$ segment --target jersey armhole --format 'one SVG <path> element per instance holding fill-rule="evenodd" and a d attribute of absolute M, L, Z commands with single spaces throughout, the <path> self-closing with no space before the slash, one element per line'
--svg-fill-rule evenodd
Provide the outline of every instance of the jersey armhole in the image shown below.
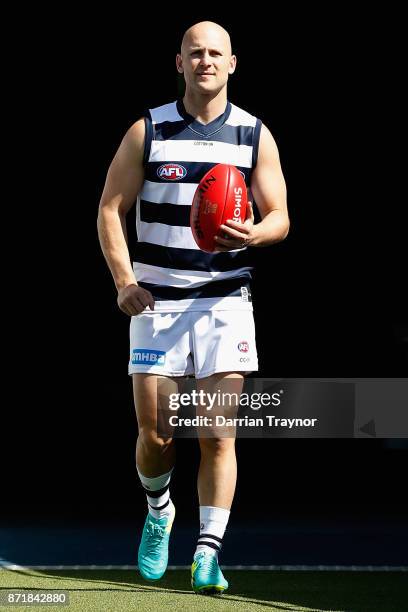
<path fill-rule="evenodd" d="M 145 167 L 149 159 L 151 149 L 151 145 L 153 137 L 153 126 L 150 111 L 147 111 L 144 116 L 145 128 L 145 138 L 144 149 L 143 160 L 143 164 Z"/>
<path fill-rule="evenodd" d="M 259 148 L 260 134 L 262 125 L 262 121 L 256 117 L 256 122 L 253 133 L 252 150 L 252 165 L 249 180 L 249 184 L 251 184 L 252 174 L 257 164 Z M 261 221 L 261 217 L 251 190 L 249 188 L 248 196 L 251 200 L 253 205 L 253 209 L 255 220 L 255 224 Z"/>
<path fill-rule="evenodd" d="M 259 145 L 261 128 L 262 126 L 262 122 L 261 120 L 257 118 L 256 123 L 253 134 L 253 139 L 252 162 L 252 172 L 256 166 L 258 158 Z"/>

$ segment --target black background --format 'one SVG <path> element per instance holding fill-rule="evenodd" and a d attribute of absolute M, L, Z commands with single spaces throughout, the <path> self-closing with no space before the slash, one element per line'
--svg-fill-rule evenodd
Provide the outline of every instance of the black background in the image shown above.
<path fill-rule="evenodd" d="M 23 339 L 15 350 L 12 400 L 2 420 L 4 515 L 119 517 L 145 513 L 145 500 L 135 473 L 134 448 L 137 434 L 128 369 L 128 318 L 118 310 L 113 283 L 99 248 L 96 230 L 97 208 L 108 166 L 126 130 L 146 109 L 174 100 L 178 93 L 174 59 L 184 30 L 199 19 L 216 20 L 230 31 L 239 66 L 229 85 L 229 100 L 262 119 L 276 138 L 287 183 L 291 231 L 286 241 L 270 248 L 251 250 L 255 266 L 253 291 L 262 377 L 384 377 L 407 376 L 407 300 L 403 289 L 404 259 L 402 205 L 394 190 L 399 167 L 389 138 L 397 129 L 392 98 L 395 86 L 394 65 L 385 58 L 380 33 L 393 27 L 378 14 L 360 21 L 355 15 L 316 15 L 266 16 L 257 9 L 247 20 L 240 15 L 157 9 L 157 13 L 133 11 L 87 17 L 70 13 L 49 16 L 51 25 L 27 47 L 18 125 L 24 138 L 16 153 L 17 166 L 25 169 L 15 187 L 22 202 L 16 223 L 24 288 L 19 324 Z M 391 516 L 404 513 L 402 497 L 407 451 L 385 440 L 238 440 L 239 469 L 235 511 L 242 518 L 280 514 L 380 515 Z M 197 441 L 180 441 L 173 485 L 180 516 L 188 520 L 197 501 L 195 479 L 199 458 Z M 272 502 L 255 507 L 254 493 L 262 491 Z M 399 51 L 397 34 L 390 53 Z"/>

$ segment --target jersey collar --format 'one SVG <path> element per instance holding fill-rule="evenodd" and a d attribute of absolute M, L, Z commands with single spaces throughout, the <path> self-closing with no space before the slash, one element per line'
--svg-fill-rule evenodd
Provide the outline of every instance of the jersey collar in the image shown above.
<path fill-rule="evenodd" d="M 186 111 L 182 99 L 177 99 L 177 109 L 179 113 L 185 121 L 190 129 L 199 135 L 207 137 L 216 132 L 222 127 L 227 120 L 231 112 L 231 104 L 228 100 L 224 113 L 207 124 L 202 124 Z"/>

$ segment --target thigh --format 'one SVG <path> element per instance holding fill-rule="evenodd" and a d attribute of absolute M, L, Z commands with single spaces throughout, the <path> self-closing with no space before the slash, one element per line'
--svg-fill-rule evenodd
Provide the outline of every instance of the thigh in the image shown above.
<path fill-rule="evenodd" d="M 145 373 L 136 373 L 132 375 L 134 400 L 139 433 L 151 435 L 157 435 L 160 437 L 172 437 L 173 432 L 169 430 L 168 421 L 168 398 L 170 394 L 179 392 L 179 385 L 183 379 L 180 377 L 174 378 Z"/>
<path fill-rule="evenodd" d="M 236 434 L 236 428 L 231 420 L 237 418 L 240 396 L 243 389 L 244 379 L 242 372 L 224 372 L 217 373 L 205 378 L 199 379 L 196 382 L 198 393 L 203 392 L 202 398 L 206 398 L 197 406 L 197 415 L 203 417 L 209 417 L 206 422 L 198 427 L 198 437 L 201 444 L 214 442 L 219 445 L 222 439 L 222 446 L 228 446 L 234 443 Z"/>
<path fill-rule="evenodd" d="M 213 394 L 219 392 L 224 393 L 228 392 L 235 393 L 241 393 L 244 381 L 244 377 L 242 372 L 234 372 L 221 372 L 210 375 L 210 376 L 197 379 L 196 386 L 198 391 L 202 390 L 204 393 Z"/>

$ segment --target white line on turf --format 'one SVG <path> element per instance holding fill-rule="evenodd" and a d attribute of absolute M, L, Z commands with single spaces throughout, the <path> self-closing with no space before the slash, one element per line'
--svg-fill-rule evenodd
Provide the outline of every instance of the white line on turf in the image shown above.
<path fill-rule="evenodd" d="M 221 569 L 226 570 L 241 570 L 245 571 L 258 570 L 281 571 L 349 571 L 372 572 L 408 572 L 408 566 L 402 566 L 352 565 L 246 565 L 220 565 Z M 23 566 L 11 563 L 4 560 L 0 560 L 0 569 L 15 570 L 114 570 L 138 570 L 137 566 L 133 565 L 29 565 Z M 167 566 L 169 570 L 190 570 L 190 565 Z"/>

